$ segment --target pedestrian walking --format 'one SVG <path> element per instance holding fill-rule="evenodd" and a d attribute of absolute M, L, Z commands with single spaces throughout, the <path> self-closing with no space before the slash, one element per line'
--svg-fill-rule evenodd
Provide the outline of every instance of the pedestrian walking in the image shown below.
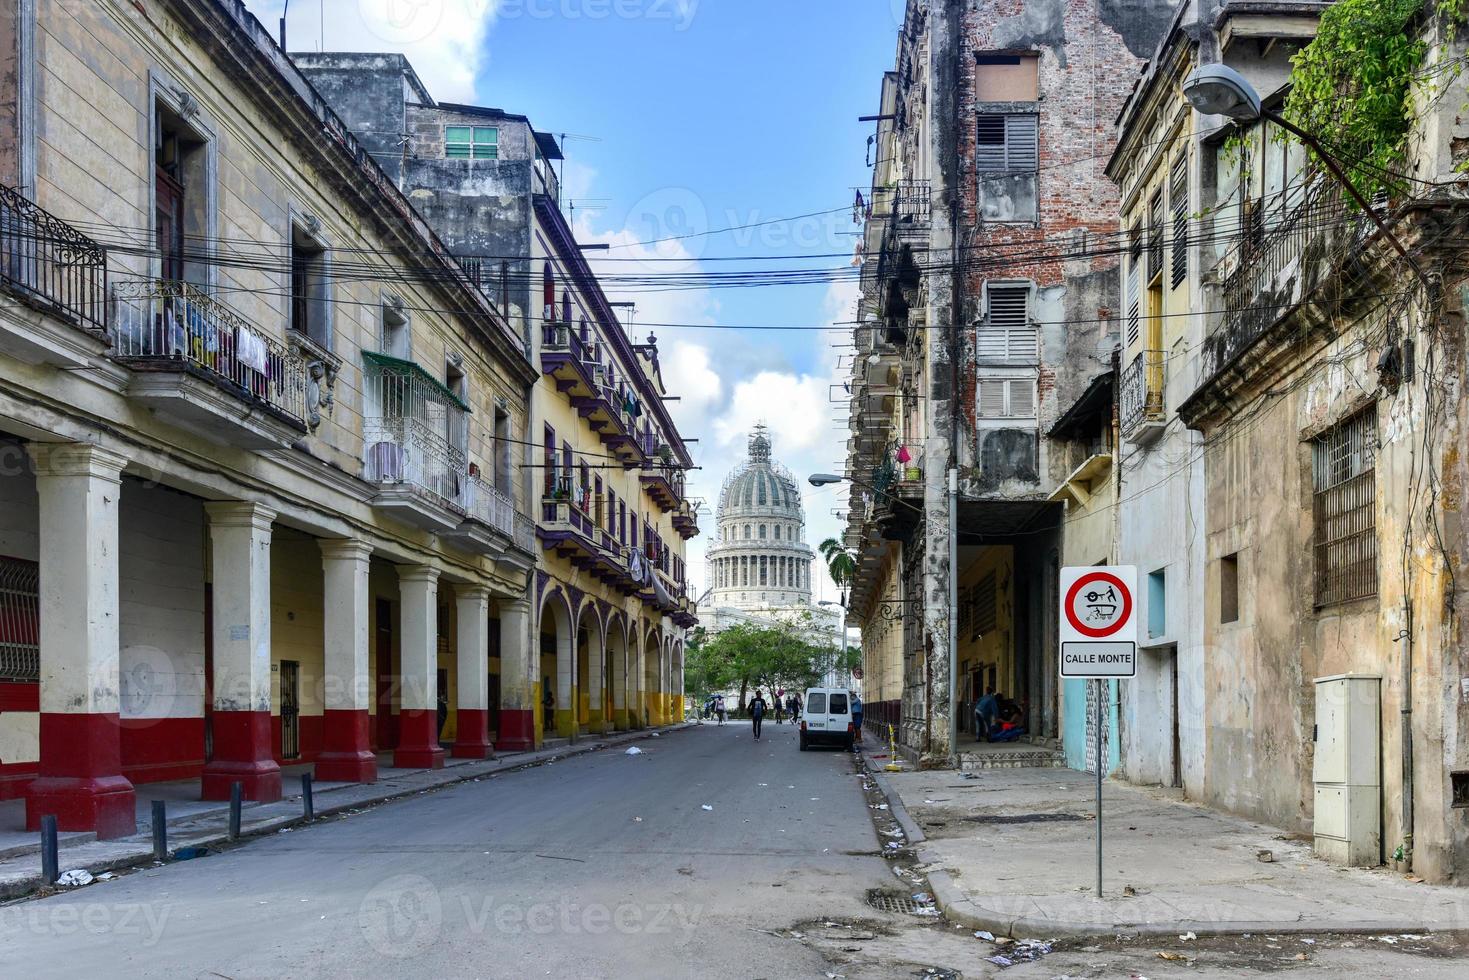
<path fill-rule="evenodd" d="M 768 705 L 758 688 L 749 706 L 752 722 L 754 739 L 758 741 L 761 737 L 762 721 Z"/>
<path fill-rule="evenodd" d="M 775 720 L 778 725 L 783 723 L 784 713 L 784 706 L 783 701 L 779 695 L 776 695 L 773 700 Z"/>
<path fill-rule="evenodd" d="M 715 714 L 717 715 L 718 725 L 723 726 L 726 721 L 726 709 L 725 700 L 723 695 L 719 695 L 715 700 Z"/>

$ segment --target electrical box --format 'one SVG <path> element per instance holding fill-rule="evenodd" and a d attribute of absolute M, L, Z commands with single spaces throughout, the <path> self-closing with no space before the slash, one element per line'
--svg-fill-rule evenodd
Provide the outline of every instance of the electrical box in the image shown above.
<path fill-rule="evenodd" d="M 1320 857 L 1341 864 L 1371 867 L 1381 863 L 1380 677 L 1367 675 L 1339 675 L 1316 679 L 1316 729 L 1313 777 L 1315 785 L 1314 814 L 1315 851 Z"/>

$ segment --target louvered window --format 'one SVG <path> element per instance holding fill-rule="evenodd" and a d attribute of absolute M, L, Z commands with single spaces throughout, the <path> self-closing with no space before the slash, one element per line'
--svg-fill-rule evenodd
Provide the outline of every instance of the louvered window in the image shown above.
<path fill-rule="evenodd" d="M 978 118 L 976 157 L 977 171 L 982 174 L 1009 174 L 1035 172 L 1038 168 L 1038 140 L 1037 117 L 1033 115 L 981 114 Z"/>
<path fill-rule="evenodd" d="M 1029 307 L 1031 289 L 1028 284 L 1014 285 L 991 285 L 987 287 L 987 314 L 977 333 L 977 356 L 982 359 L 1023 359 L 1034 360 L 1038 355 L 1038 343 L 1037 330 L 1031 321 Z"/>
<path fill-rule="evenodd" d="M 1150 201 L 1149 209 L 1147 282 L 1152 285 L 1162 274 L 1164 258 L 1164 203 L 1163 194 L 1160 189 Z"/>
<path fill-rule="evenodd" d="M 1188 176 L 1188 158 L 1186 152 L 1176 160 L 1170 175 L 1170 200 L 1172 218 L 1171 287 L 1176 288 L 1186 280 L 1188 269 L 1188 237 L 1189 215 Z"/>
<path fill-rule="evenodd" d="M 980 418 L 988 419 L 1009 418 L 1033 419 L 1036 415 L 1036 394 L 1034 378 L 991 378 L 978 380 L 978 413 Z"/>
<path fill-rule="evenodd" d="M 1126 284 L 1126 344 L 1130 347 L 1137 343 L 1139 335 L 1141 282 L 1143 254 L 1143 239 L 1140 229 L 1134 228 L 1130 234 L 1128 265 Z"/>
<path fill-rule="evenodd" d="M 1336 426 L 1312 442 L 1316 605 L 1325 606 L 1376 594 L 1378 587 L 1377 561 L 1375 456 L 1377 449 L 1376 411 L 1375 405 Z"/>

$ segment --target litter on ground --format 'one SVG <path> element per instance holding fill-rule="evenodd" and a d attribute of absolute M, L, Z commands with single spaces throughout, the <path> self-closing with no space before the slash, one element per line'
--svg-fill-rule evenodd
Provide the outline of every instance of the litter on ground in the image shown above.
<path fill-rule="evenodd" d="M 87 885 L 93 882 L 94 878 L 89 872 L 83 869 L 72 869 L 61 874 L 57 880 L 58 884 L 68 887 L 77 887 Z"/>
<path fill-rule="evenodd" d="M 627 749 L 625 753 L 627 755 L 632 756 L 644 754 L 640 748 L 634 746 Z"/>
<path fill-rule="evenodd" d="M 711 811 L 715 808 L 711 805 L 704 804 L 701 808 L 706 811 Z"/>

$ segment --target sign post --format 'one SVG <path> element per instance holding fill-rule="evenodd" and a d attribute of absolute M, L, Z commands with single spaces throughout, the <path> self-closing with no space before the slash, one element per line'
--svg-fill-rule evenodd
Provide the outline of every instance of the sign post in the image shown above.
<path fill-rule="evenodd" d="M 1132 566 L 1063 567 L 1060 578 L 1061 601 L 1059 629 L 1062 678 L 1095 680 L 1096 684 L 1095 752 L 1097 853 L 1096 892 L 1099 899 L 1103 893 L 1103 822 L 1102 789 L 1106 762 L 1104 728 L 1109 697 L 1108 680 L 1136 677 L 1136 568 Z"/>

